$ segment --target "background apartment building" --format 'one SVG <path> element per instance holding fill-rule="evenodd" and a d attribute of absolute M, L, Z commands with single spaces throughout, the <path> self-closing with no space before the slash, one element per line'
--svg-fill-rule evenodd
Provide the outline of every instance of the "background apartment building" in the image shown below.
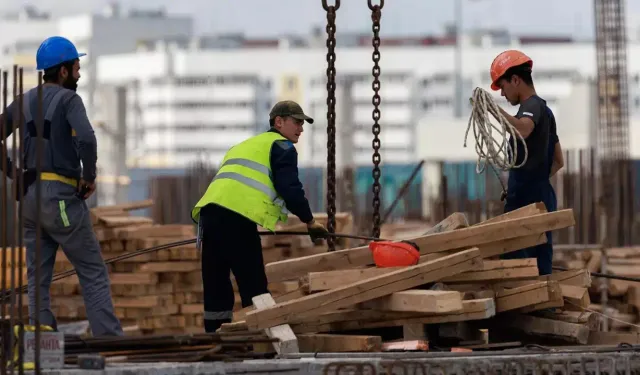
<path fill-rule="evenodd" d="M 48 37 L 55 35 L 61 35 L 71 40 L 79 51 L 87 53 L 81 62 L 81 78 L 77 92 L 83 99 L 88 114 L 95 126 L 97 136 L 100 140 L 98 153 L 99 163 L 99 180 L 101 187 L 97 194 L 97 198 L 106 204 L 113 203 L 117 186 L 126 183 L 126 177 L 116 172 L 123 170 L 118 167 L 117 150 L 121 141 L 115 128 L 109 128 L 114 124 L 104 121 L 113 115 L 100 110 L 106 106 L 100 102 L 105 97 L 99 90 L 99 83 L 97 79 L 96 62 L 100 56 L 119 53 L 129 53 L 137 50 L 141 41 L 150 39 L 187 38 L 193 34 L 193 22 L 191 17 L 175 16 L 167 16 L 163 10 L 146 10 L 132 9 L 126 12 L 121 9 L 118 3 L 110 3 L 101 13 L 75 15 L 54 19 L 48 14 L 27 6 L 14 14 L 6 14 L 0 21 L 0 47 L 2 51 L 0 62 L 0 68 L 11 71 L 13 64 L 17 64 L 24 68 L 24 87 L 25 91 L 37 85 L 36 52 L 41 42 Z M 9 81 L 13 80 L 10 74 Z"/>
<path fill-rule="evenodd" d="M 89 55 L 82 60 L 82 78 L 78 92 L 84 99 L 99 138 L 100 204 L 110 204 L 122 199 L 121 187 L 128 185 L 132 169 L 181 171 L 195 162 L 219 163 L 228 147 L 268 128 L 268 111 L 277 100 L 296 99 L 317 121 L 307 126 L 298 147 L 302 167 L 319 168 L 326 164 L 326 54 L 324 29 L 313 29 L 309 35 L 290 36 L 274 39 L 250 39 L 238 34 L 194 36 L 192 18 L 168 15 L 162 11 L 122 10 L 115 3 L 98 14 L 86 14 L 53 19 L 30 8 L 12 16 L 11 21 L 0 22 L 0 64 L 7 69 L 15 62 L 27 68 L 26 86 L 35 84 L 35 53 L 40 42 L 49 35 L 65 35 Z M 473 138 L 463 147 L 469 112 L 468 98 L 475 87 L 489 88 L 488 66 L 499 52 L 511 48 L 521 48 L 535 60 L 534 75 L 538 93 L 547 100 L 557 117 L 559 134 L 565 148 L 584 148 L 594 143 L 595 113 L 595 45 L 591 42 L 576 42 L 566 38 L 517 37 L 503 30 L 476 30 L 463 36 L 460 69 L 456 71 L 456 31 L 450 30 L 443 35 L 405 38 L 383 38 L 381 50 L 381 152 L 383 164 L 406 165 L 425 159 L 474 160 Z M 371 36 L 367 34 L 340 34 L 337 44 L 337 166 L 354 165 L 371 168 L 372 116 Z M 637 120 L 640 113 L 640 43 L 633 41 L 628 46 L 632 153 L 635 158 L 640 154 L 640 127 Z M 462 102 L 462 117 L 454 117 L 456 101 Z M 493 93 L 499 104 L 516 113 L 497 93 Z M 459 73 L 463 95 L 457 96 L 456 79 Z"/>
<path fill-rule="evenodd" d="M 129 86 L 127 139 L 136 144 L 128 148 L 130 164 L 142 167 L 160 166 L 179 167 L 198 160 L 219 163 L 225 150 L 238 141 L 267 127 L 267 113 L 274 101 L 287 98 L 299 101 L 317 120 L 314 125 L 307 125 L 299 146 L 300 160 L 304 165 L 319 166 L 326 157 L 326 63 L 323 48 L 292 46 L 277 40 L 273 45 L 229 48 L 209 47 L 192 43 L 158 43 L 152 50 L 100 57 L 98 80 L 104 83 Z M 557 115 L 562 140 L 586 148 L 592 141 L 589 124 L 594 120 L 590 98 L 595 71 L 594 46 L 589 43 L 537 43 L 522 45 L 467 46 L 464 51 L 463 78 L 463 117 L 457 120 L 453 116 L 455 97 L 455 78 L 451 62 L 454 58 L 453 46 L 415 47 L 382 47 L 381 125 L 382 161 L 388 163 L 406 163 L 421 158 L 434 156 L 424 144 L 421 127 L 454 156 L 461 148 L 462 138 L 438 137 L 435 123 L 448 122 L 465 129 L 470 108 L 467 100 L 475 87 L 489 87 L 488 67 L 495 55 L 507 48 L 522 48 L 535 60 L 535 86 Z M 336 65 L 338 74 L 337 109 L 338 152 L 343 154 L 338 159 L 360 165 L 371 164 L 372 117 L 371 58 L 369 48 L 355 46 L 338 48 Z M 640 112 L 639 82 L 640 44 L 630 46 L 629 57 L 632 115 Z M 515 113 L 497 91 L 493 92 L 497 101 Z"/>

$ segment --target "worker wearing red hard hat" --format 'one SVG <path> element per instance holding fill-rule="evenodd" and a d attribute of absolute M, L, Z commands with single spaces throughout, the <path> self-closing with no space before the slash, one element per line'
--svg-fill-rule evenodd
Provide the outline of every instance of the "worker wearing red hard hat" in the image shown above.
<path fill-rule="evenodd" d="M 99 243 L 94 232 L 89 210 L 85 200 L 96 190 L 97 141 L 81 97 L 75 92 L 80 75 L 80 59 L 85 53 L 79 53 L 72 42 L 62 36 L 53 36 L 42 42 L 36 54 L 37 70 L 43 70 L 42 101 L 39 105 L 37 86 L 23 94 L 22 108 L 17 108 L 19 101 L 14 101 L 2 115 L 7 137 L 12 134 L 15 114 L 22 111 L 21 140 L 25 146 L 18 163 L 24 171 L 23 190 L 24 232 L 27 263 L 29 314 L 32 325 L 37 315 L 41 324 L 57 329 L 57 323 L 50 306 L 50 289 L 57 251 L 60 247 L 77 272 L 91 329 L 93 336 L 123 336 L 121 324 L 114 312 L 108 271 L 103 259 Z M 36 188 L 33 184 L 37 177 L 36 138 L 42 137 L 41 204 L 36 206 Z M 41 244 L 41 264 L 36 264 L 36 249 L 37 235 Z M 42 132 L 35 130 L 39 112 L 43 115 Z M 36 311 L 36 292 L 39 288 L 40 310 Z M 38 265 L 41 274 L 40 282 L 36 285 L 36 269 Z M 6 164 L 7 172 L 12 173 L 13 167 Z"/>
<path fill-rule="evenodd" d="M 533 60 L 522 52 L 515 50 L 508 50 L 498 55 L 491 64 L 491 88 L 495 91 L 501 90 L 501 94 L 512 106 L 520 105 L 515 117 L 500 108 L 502 114 L 518 131 L 524 139 L 528 153 L 526 163 L 520 167 L 510 170 L 504 211 L 508 212 L 542 200 L 549 212 L 557 210 L 557 199 L 549 179 L 564 165 L 560 143 L 557 135 L 555 117 L 545 100 L 537 95 L 532 78 Z M 547 243 L 503 255 L 503 259 L 526 258 L 537 258 L 540 275 L 550 274 L 552 270 L 552 239 L 551 232 L 547 232 Z M 510 138 L 510 153 L 516 146 L 517 154 L 516 165 L 521 164 L 525 154 L 523 141 Z"/>

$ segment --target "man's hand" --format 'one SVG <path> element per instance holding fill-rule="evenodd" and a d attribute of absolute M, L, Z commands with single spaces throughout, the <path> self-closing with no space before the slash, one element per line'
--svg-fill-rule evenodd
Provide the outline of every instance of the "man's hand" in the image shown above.
<path fill-rule="evenodd" d="M 314 220 L 310 221 L 312 222 L 307 223 L 307 226 L 310 237 L 313 242 L 314 242 L 319 239 L 326 239 L 328 235 L 329 234 L 327 230 L 322 224 L 318 223 Z"/>
<path fill-rule="evenodd" d="M 78 192 L 77 194 L 80 199 L 85 200 L 87 199 L 95 192 L 96 188 L 96 183 L 94 182 L 90 183 L 85 181 L 86 180 L 81 179 L 78 188 Z"/>

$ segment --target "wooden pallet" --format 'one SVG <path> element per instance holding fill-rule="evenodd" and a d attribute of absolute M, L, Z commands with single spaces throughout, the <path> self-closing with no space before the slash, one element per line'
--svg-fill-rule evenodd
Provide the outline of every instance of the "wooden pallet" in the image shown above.
<path fill-rule="evenodd" d="M 589 289 L 589 293 L 585 298 L 589 299 L 588 310 L 593 312 L 597 315 L 601 325 L 605 322 L 609 332 L 593 339 L 591 343 L 604 345 L 615 341 L 622 342 L 636 343 L 640 342 L 635 336 L 640 322 L 640 284 L 632 281 L 599 278 L 595 278 Z M 640 278 L 640 247 L 636 246 L 601 249 L 581 249 L 579 244 L 575 248 L 582 251 L 564 251 L 554 253 L 554 265 L 571 269 L 585 269 L 592 273 L 597 272 L 626 277 Z M 603 302 L 602 297 L 603 289 L 607 299 Z M 602 270 L 603 260 L 606 265 L 606 269 Z"/>

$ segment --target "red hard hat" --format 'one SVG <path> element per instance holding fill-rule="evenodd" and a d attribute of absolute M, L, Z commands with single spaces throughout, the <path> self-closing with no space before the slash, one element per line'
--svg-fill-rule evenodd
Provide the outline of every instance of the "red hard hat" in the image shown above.
<path fill-rule="evenodd" d="M 413 245 L 403 242 L 381 241 L 369 243 L 369 247 L 373 254 L 373 258 L 376 266 L 381 268 L 392 267 L 401 267 L 410 266 L 418 264 L 420 257 L 419 251 Z"/>
<path fill-rule="evenodd" d="M 527 63 L 533 68 L 533 60 L 522 52 L 517 50 L 507 50 L 498 55 L 493 61 L 490 70 L 491 80 L 492 82 L 491 87 L 495 92 L 501 88 L 497 84 L 498 80 L 505 74 L 508 69 Z"/>

